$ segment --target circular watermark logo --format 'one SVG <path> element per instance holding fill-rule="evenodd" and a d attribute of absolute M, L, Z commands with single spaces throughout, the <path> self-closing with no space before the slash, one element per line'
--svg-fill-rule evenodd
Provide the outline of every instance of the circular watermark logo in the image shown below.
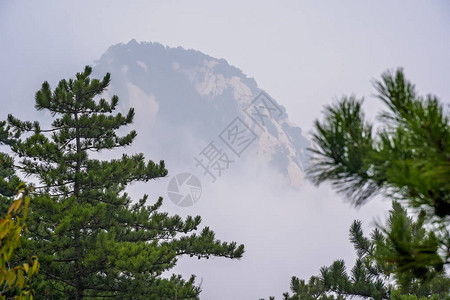
<path fill-rule="evenodd" d="M 191 206 L 197 202 L 201 198 L 202 188 L 200 180 L 194 175 L 190 173 L 180 173 L 173 177 L 170 181 L 168 185 L 168 195 L 170 200 L 176 205 L 182 207 L 186 207 Z"/>

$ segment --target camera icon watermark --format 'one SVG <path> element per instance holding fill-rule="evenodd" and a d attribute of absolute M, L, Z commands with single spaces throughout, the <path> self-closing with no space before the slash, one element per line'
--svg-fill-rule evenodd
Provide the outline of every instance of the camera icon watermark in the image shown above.
<path fill-rule="evenodd" d="M 168 195 L 170 200 L 176 205 L 182 207 L 188 207 L 193 205 L 200 199 L 202 192 L 202 186 L 200 180 L 194 175 L 190 173 L 180 173 L 173 177 L 170 181 L 168 185 Z"/>

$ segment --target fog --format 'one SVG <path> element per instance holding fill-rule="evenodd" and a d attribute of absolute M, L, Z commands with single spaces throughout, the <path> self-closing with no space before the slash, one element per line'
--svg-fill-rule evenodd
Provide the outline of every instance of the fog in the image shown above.
<path fill-rule="evenodd" d="M 0 1 L 0 87 L 2 92 L 0 116 L 3 120 L 9 112 L 23 119 L 48 119 L 49 115 L 37 114 L 34 109 L 34 94 L 45 79 L 54 86 L 59 79 L 71 77 L 87 64 L 93 65 L 111 45 L 132 40 L 160 42 L 164 45 L 196 49 L 214 57 L 222 58 L 241 69 L 286 108 L 290 120 L 307 132 L 311 130 L 314 120 L 321 117 L 323 106 L 346 93 L 366 98 L 365 107 L 369 118 L 373 120 L 381 107 L 373 96 L 372 81 L 387 69 L 402 67 L 421 94 L 434 93 L 446 103 L 450 103 L 450 86 L 448 82 L 450 66 L 450 4 L 445 1 L 379 1 L 371 3 L 356 1 L 327 2 L 282 0 L 278 1 L 101 1 L 29 1 L 25 3 L 14 1 Z M 278 296 L 289 290 L 290 277 L 294 275 L 304 279 L 318 274 L 320 267 L 341 258 L 351 265 L 356 256 L 348 239 L 348 229 L 354 219 L 363 219 L 366 231 L 374 227 L 374 220 L 385 218 L 390 202 L 377 197 L 357 210 L 327 186 L 315 187 L 305 180 L 299 189 L 292 188 L 268 166 L 262 165 L 252 158 L 253 153 L 248 153 L 249 159 L 241 160 L 213 184 L 197 169 L 192 161 L 167 162 L 169 177 L 144 184 L 133 185 L 129 190 L 134 199 L 147 192 L 154 201 L 160 195 L 166 198 L 163 210 L 182 215 L 202 215 L 202 226 L 210 226 L 220 240 L 244 243 L 247 250 L 241 260 L 182 258 L 170 273 L 195 274 L 203 290 L 200 299 L 258 299 L 262 297 Z M 172 176 L 181 172 L 192 172 L 202 181 L 202 196 L 194 206 L 177 207 L 167 198 L 167 186 Z M 167 157 L 143 134 L 139 134 L 135 146 L 124 150 L 130 152 L 144 152 L 147 158 L 158 161 Z M 205 141 L 184 139 L 188 149 L 206 146 Z M 136 127 L 149 120 L 136 119 Z M 197 153 L 186 153 L 190 158 Z"/>

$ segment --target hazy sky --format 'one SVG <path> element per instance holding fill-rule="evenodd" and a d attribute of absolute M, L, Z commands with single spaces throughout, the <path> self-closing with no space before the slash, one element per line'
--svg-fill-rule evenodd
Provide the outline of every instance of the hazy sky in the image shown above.
<path fill-rule="evenodd" d="M 136 1 L 4 1 L 0 2 L 0 108 L 0 117 L 4 118 L 8 112 L 31 117 L 34 93 L 45 79 L 52 82 L 72 76 L 87 64 L 93 64 L 111 44 L 126 43 L 133 38 L 139 41 L 154 41 L 170 46 L 196 49 L 214 57 L 223 58 L 256 80 L 259 85 L 286 108 L 291 120 L 307 131 L 311 129 L 312 121 L 320 116 L 323 106 L 336 97 L 353 93 L 359 96 L 366 96 L 369 115 L 373 116 L 376 106 L 371 83 L 385 70 L 401 67 L 422 93 L 435 93 L 446 103 L 450 103 L 450 1 L 298 1 L 290 0 L 268 1 L 199 1 Z M 261 272 L 252 278 L 234 263 L 220 262 L 213 271 L 204 271 L 205 277 L 216 273 L 216 278 L 205 278 L 203 299 L 231 299 L 219 297 L 227 293 L 213 292 L 223 289 L 231 295 L 243 295 L 234 299 L 255 299 L 272 295 L 280 296 L 282 291 L 288 291 L 290 275 L 300 275 L 305 278 L 316 273 L 321 265 L 343 256 L 352 257 L 351 247 L 346 242 L 348 226 L 353 218 L 370 215 L 375 204 L 356 211 L 337 200 L 331 201 L 334 195 L 324 188 L 320 191 L 307 187 L 303 195 L 311 202 L 296 214 L 290 205 L 274 209 L 272 205 L 246 205 L 238 214 L 238 224 L 246 214 L 273 214 L 302 219 L 307 231 L 297 232 L 292 221 L 270 226 L 263 217 L 258 224 L 264 232 L 276 228 L 310 245 L 309 248 L 300 244 L 283 244 L 281 236 L 265 254 L 272 253 L 283 272 L 264 275 L 270 267 L 264 268 L 262 250 L 252 257 L 251 250 L 266 238 L 262 234 L 249 244 L 247 265 L 252 272 Z M 318 238 L 313 226 L 327 226 L 342 219 L 343 224 L 333 227 L 328 241 Z M 243 232 L 231 232 L 219 227 L 220 238 L 230 240 Z M 260 196 L 275 201 L 277 194 L 255 187 Z M 224 218 L 223 214 L 216 213 L 204 216 L 205 224 Z M 231 290 L 244 282 L 246 286 L 233 294 Z M 226 195 L 210 195 L 204 197 L 226 198 Z M 197 207 L 184 212 L 196 214 Z M 239 203 L 237 196 L 228 206 Z M 328 253 L 337 253 L 321 260 Z M 261 284 L 261 277 L 270 278 Z M 209 268 L 204 262 L 201 270 Z M 303 256 L 307 261 L 294 259 Z"/>
<path fill-rule="evenodd" d="M 324 103 L 328 103 L 334 97 L 352 93 L 369 96 L 373 91 L 369 80 L 378 77 L 383 71 L 401 66 L 405 68 L 406 75 L 414 81 L 422 92 L 432 92 L 444 99 L 450 99 L 450 87 L 447 74 L 450 69 L 450 3 L 446 1 L 299 1 L 289 0 L 267 1 L 110 1 L 0 1 L 0 74 L 2 90 L 8 90 L 2 97 L 2 104 L 30 98 L 28 86 L 33 93 L 43 80 L 54 80 L 72 75 L 86 64 L 92 64 L 110 45 L 135 39 L 139 41 L 156 41 L 166 45 L 197 49 L 214 57 L 223 58 L 257 80 L 258 84 L 286 107 L 293 121 L 308 131 L 313 120 L 318 117 Z"/>

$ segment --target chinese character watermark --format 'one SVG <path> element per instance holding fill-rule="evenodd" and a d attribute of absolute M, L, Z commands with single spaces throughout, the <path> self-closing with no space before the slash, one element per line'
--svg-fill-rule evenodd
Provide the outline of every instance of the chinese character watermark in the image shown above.
<path fill-rule="evenodd" d="M 252 128 L 258 128 L 266 130 L 266 125 L 273 120 L 278 121 L 284 112 L 267 93 L 262 92 L 243 110 L 251 121 L 250 127 L 242 118 L 237 117 L 219 133 L 218 137 L 233 153 L 228 153 L 212 141 L 196 156 L 194 157 L 195 167 L 201 169 L 204 176 L 209 176 L 214 184 L 224 171 L 228 170 L 231 164 L 235 162 L 232 156 L 240 158 L 246 149 L 248 149 L 253 142 L 258 139 L 258 136 Z M 200 198 L 202 191 L 200 180 L 191 173 L 182 173 L 173 177 L 169 183 L 168 190 L 169 199 L 178 206 L 186 207 L 195 204 Z"/>
<path fill-rule="evenodd" d="M 221 149 L 217 148 L 214 144 L 214 142 L 211 142 L 200 152 L 198 157 L 194 157 L 194 161 L 196 161 L 196 167 L 200 167 L 204 170 L 204 175 L 208 174 L 212 179 L 212 183 L 216 181 L 216 174 L 218 178 L 222 175 L 222 171 L 228 169 L 230 164 L 235 160 L 230 160 L 227 154 Z"/>
<path fill-rule="evenodd" d="M 256 124 L 261 128 L 264 129 L 266 125 L 265 121 L 271 120 L 273 119 L 277 120 L 283 115 L 283 111 L 265 92 L 261 92 L 244 110 L 245 112 L 253 121 Z"/>
<path fill-rule="evenodd" d="M 239 156 L 257 139 L 257 135 L 238 117 L 237 117 L 219 134 L 219 138 L 238 156 Z"/>

